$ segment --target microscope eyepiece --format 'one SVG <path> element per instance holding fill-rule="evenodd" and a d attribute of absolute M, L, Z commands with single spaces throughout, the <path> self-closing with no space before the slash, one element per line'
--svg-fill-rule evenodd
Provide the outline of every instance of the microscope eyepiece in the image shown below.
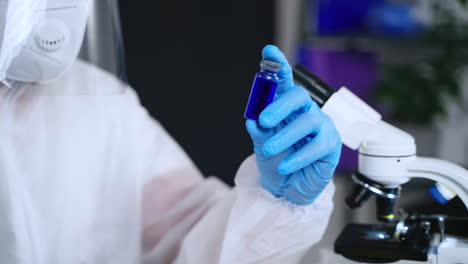
<path fill-rule="evenodd" d="M 321 108 L 327 101 L 334 94 L 335 90 L 317 76 L 309 71 L 307 68 L 301 65 L 296 65 L 293 70 L 294 78 L 295 82 L 308 90 L 311 97 Z"/>

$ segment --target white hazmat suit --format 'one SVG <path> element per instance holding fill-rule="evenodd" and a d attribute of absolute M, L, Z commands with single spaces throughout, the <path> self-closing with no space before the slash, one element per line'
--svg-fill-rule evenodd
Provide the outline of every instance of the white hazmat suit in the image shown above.
<path fill-rule="evenodd" d="M 6 85 L 0 88 L 0 243 L 0 263 L 19 264 L 78 264 L 181 263 L 296 263 L 307 248 L 319 241 L 326 227 L 332 208 L 332 197 L 334 188 L 331 184 L 311 206 L 298 206 L 273 196 L 261 187 L 255 159 L 250 156 L 241 166 L 236 175 L 236 187 L 232 190 L 215 178 L 204 179 L 185 153 L 161 126 L 158 122 L 152 119 L 140 104 L 136 94 L 107 68 L 86 56 L 82 48 L 80 56 L 57 77 L 43 82 L 40 74 L 30 83 L 15 77 L 13 67 L 24 62 L 11 59 L 1 67 Z M 72 2 L 90 4 L 92 9 L 101 4 L 116 5 L 116 1 L 100 0 L 93 1 L 81 0 L 51 1 L 39 8 L 54 9 L 62 2 L 73 8 Z M 6 0 L 6 5 L 15 2 L 26 6 L 36 0 Z M 86 34 L 85 46 L 89 49 L 94 40 Z M 68 41 L 74 40 L 73 32 L 67 36 Z M 37 68 L 46 67 L 48 63 L 38 64 Z M 94 21 L 93 15 L 91 11 L 89 21 Z M 88 24 L 87 34 L 93 32 Z M 15 57 L 25 60 L 22 54 Z"/>

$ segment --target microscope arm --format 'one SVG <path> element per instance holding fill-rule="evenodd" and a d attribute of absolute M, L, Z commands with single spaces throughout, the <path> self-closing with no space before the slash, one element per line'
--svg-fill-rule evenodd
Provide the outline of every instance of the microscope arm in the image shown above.
<path fill-rule="evenodd" d="M 410 178 L 424 178 L 436 181 L 437 182 L 443 184 L 453 190 L 460 198 L 463 202 L 466 208 L 468 209 L 468 170 L 467 170 L 460 166 L 447 161 L 433 158 L 417 157 L 413 161 L 408 163 L 407 166 L 408 173 Z"/>

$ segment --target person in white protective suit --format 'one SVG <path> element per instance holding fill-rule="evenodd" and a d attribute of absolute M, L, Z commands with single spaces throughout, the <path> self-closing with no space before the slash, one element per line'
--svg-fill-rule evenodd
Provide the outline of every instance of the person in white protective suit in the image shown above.
<path fill-rule="evenodd" d="M 47 264 L 212 263 L 296 263 L 309 247 L 319 241 L 326 227 L 332 208 L 333 185 L 328 183 L 336 166 L 340 143 L 331 121 L 324 116 L 317 107 L 305 99 L 302 89 L 293 85 L 290 67 L 277 49 L 269 46 L 263 55 L 282 64 L 282 84 L 285 94 L 298 102 L 281 111 L 272 106 L 273 120 L 246 124 L 255 146 L 255 155 L 246 159 L 237 172 L 235 188 L 231 189 L 215 178 L 204 179 L 187 155 L 162 127 L 141 105 L 133 89 L 124 82 L 117 0 L 0 0 L 0 204 L 0 264 Z M 301 156 L 299 170 L 283 165 L 281 175 L 269 169 L 279 165 L 277 161 L 292 145 L 275 148 L 266 140 L 278 131 L 281 113 L 291 113 L 298 104 L 307 104 L 301 117 L 315 120 L 311 128 L 287 137 L 292 139 L 314 134 L 310 149 L 319 149 L 312 154 L 291 152 Z M 294 123 L 281 133 L 296 132 Z M 322 133 L 317 127 L 327 127 L 329 133 Z M 319 147 L 320 141 L 335 147 Z"/>

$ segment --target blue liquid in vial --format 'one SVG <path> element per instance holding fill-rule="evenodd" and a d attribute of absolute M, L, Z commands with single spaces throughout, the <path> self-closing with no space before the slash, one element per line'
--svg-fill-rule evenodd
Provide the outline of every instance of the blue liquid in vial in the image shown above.
<path fill-rule="evenodd" d="M 261 63 L 261 71 L 256 74 L 245 113 L 245 117 L 251 120 L 258 121 L 261 113 L 268 105 L 272 103 L 275 98 L 279 80 L 277 73 L 281 70 L 281 66 L 279 63 L 263 59 Z M 299 111 L 292 114 L 281 122 L 280 129 L 285 127 L 303 112 Z M 300 149 L 309 142 L 312 138 L 311 136 L 306 136 L 291 147 L 296 150 Z"/>
<path fill-rule="evenodd" d="M 275 97 L 276 92 L 278 85 L 278 78 L 276 73 L 271 71 L 263 70 L 263 68 L 261 72 L 257 73 L 254 81 L 249 99 L 246 109 L 245 113 L 245 117 L 251 120 L 259 121 L 258 120 L 261 113 L 268 105 L 272 103 Z"/>

